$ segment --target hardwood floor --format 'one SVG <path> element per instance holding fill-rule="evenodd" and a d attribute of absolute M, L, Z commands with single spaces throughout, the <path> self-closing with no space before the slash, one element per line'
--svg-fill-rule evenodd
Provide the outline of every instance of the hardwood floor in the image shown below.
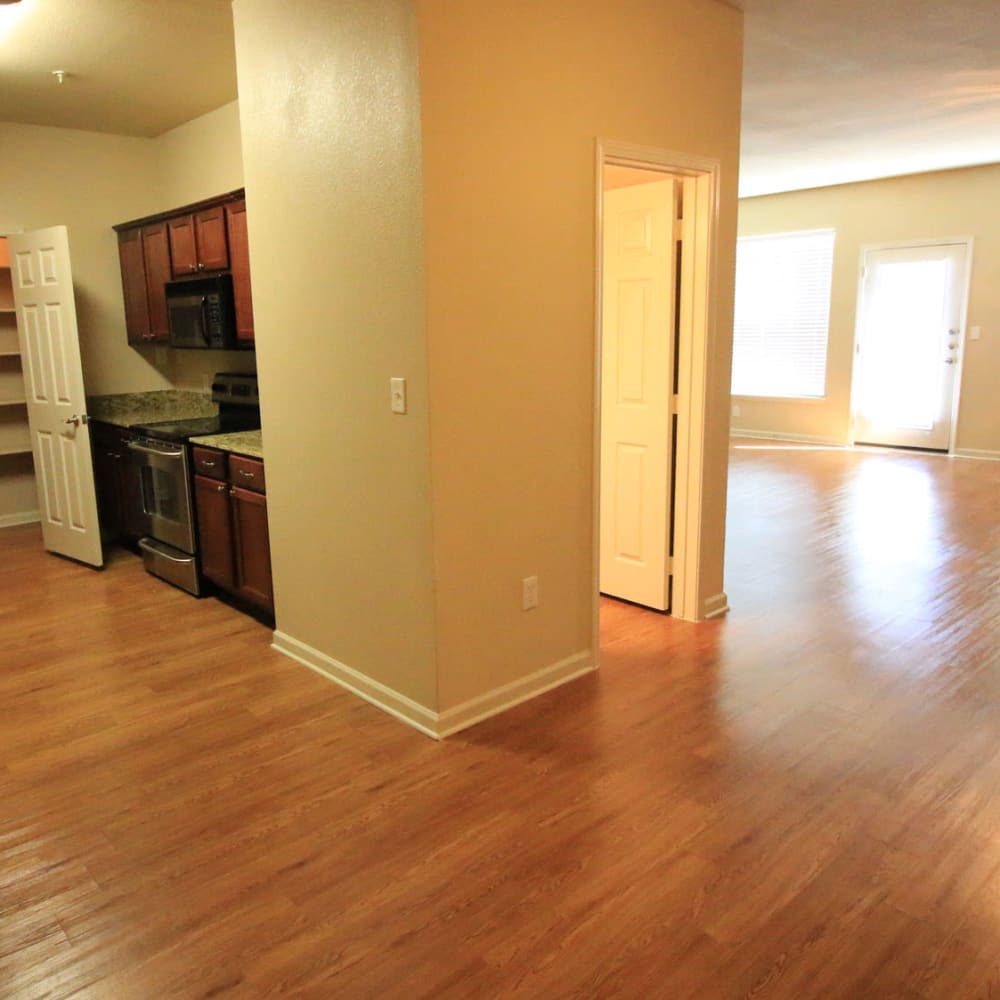
<path fill-rule="evenodd" d="M 728 590 L 733 610 L 727 619 L 695 627 L 609 600 L 604 609 L 603 670 L 438 745 L 269 649 L 269 630 L 214 600 L 196 601 L 143 574 L 139 561 L 123 553 L 100 575 L 42 553 L 35 527 L 0 532 L 0 997 L 99 1000 L 230 997 L 389 998 L 943 998 L 1000 997 L 1000 464 L 916 455 L 787 448 L 747 442 L 732 451 Z"/>

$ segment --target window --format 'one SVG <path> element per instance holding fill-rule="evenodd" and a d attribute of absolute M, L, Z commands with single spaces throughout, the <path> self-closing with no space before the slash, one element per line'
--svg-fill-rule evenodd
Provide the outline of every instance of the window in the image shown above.
<path fill-rule="evenodd" d="M 734 395 L 777 397 L 824 397 L 825 385 L 834 230 L 818 230 L 738 239 L 737 249 L 735 315 L 732 391 Z"/>

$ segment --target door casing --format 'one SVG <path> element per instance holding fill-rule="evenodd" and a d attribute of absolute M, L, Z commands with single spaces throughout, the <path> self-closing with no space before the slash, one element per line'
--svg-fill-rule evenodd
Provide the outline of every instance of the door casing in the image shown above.
<path fill-rule="evenodd" d="M 721 165 L 717 159 L 600 138 L 596 143 L 595 168 L 596 223 L 595 230 L 595 300 L 593 454 L 592 488 L 593 492 L 592 649 L 599 652 L 600 576 L 601 385 L 603 289 L 603 168 L 607 165 L 625 166 L 695 179 L 695 211 L 689 230 L 686 226 L 682 299 L 679 334 L 676 469 L 672 611 L 674 617 L 694 622 L 726 613 L 728 606 L 714 601 L 711 610 L 700 606 L 704 456 L 707 416 L 709 347 L 718 321 L 716 298 Z"/>

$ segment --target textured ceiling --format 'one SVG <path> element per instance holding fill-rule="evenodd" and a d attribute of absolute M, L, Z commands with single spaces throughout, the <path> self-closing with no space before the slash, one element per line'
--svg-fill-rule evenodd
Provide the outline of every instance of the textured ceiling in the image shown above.
<path fill-rule="evenodd" d="M 750 195 L 1000 161 L 1000 0 L 787 0 L 743 0 L 746 36 L 741 173 L 741 194 Z"/>
<path fill-rule="evenodd" d="M 721 0 L 746 12 L 741 195 L 751 195 L 1000 160 L 1000 0 Z M 24 0 L 14 7 L 0 6 L 0 120 L 50 125 L 142 136 L 156 135 L 237 98 L 230 0 Z M 68 71 L 62 86 L 50 73 L 57 68 Z"/>
<path fill-rule="evenodd" d="M 237 98 L 231 6 L 230 0 L 23 0 L 18 6 L 0 6 L 0 121 L 50 125 L 139 136 L 154 136 Z M 68 74 L 61 85 L 50 73 L 61 68 Z"/>

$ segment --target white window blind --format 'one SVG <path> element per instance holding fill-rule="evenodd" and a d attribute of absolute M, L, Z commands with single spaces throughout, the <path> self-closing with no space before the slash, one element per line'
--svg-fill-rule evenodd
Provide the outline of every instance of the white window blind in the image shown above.
<path fill-rule="evenodd" d="M 779 397 L 824 397 L 825 385 L 834 230 L 818 230 L 738 239 L 737 249 L 735 316 L 732 393 L 736 395 Z"/>

